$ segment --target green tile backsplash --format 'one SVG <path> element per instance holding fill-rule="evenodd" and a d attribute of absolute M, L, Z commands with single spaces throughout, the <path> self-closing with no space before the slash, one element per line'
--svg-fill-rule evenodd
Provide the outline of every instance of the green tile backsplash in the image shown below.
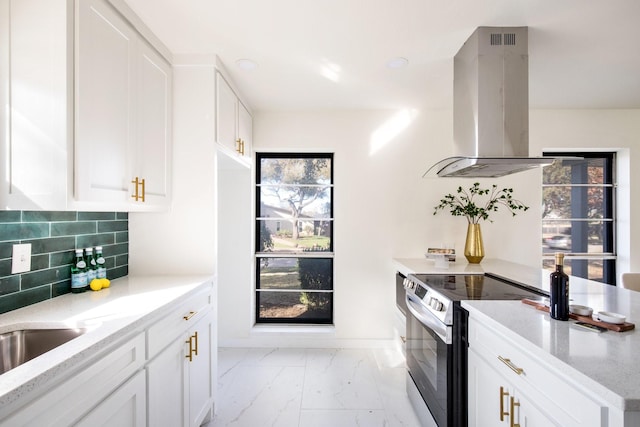
<path fill-rule="evenodd" d="M 73 261 L 75 248 L 102 246 L 107 268 L 107 276 L 110 280 L 128 275 L 128 212 L 78 212 L 56 211 L 0 211 L 0 313 L 2 313 L 70 292 L 70 266 Z M 13 245 L 19 243 L 32 243 L 31 271 L 12 275 L 11 270 Z"/>

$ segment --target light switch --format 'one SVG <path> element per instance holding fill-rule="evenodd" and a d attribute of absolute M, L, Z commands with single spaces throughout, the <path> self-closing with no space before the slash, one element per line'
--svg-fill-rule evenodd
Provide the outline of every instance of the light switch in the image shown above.
<path fill-rule="evenodd" d="M 17 244 L 13 245 L 12 266 L 12 274 L 26 272 L 30 271 L 31 267 L 31 243 L 27 244 Z"/>

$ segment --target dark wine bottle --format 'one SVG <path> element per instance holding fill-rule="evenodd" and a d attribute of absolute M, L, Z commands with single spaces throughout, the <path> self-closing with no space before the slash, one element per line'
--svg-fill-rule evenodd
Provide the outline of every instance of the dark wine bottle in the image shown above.
<path fill-rule="evenodd" d="M 555 253 L 555 260 L 556 268 L 554 272 L 550 274 L 550 315 L 553 319 L 566 321 L 569 317 L 569 280 L 568 275 L 563 272 L 563 265 L 564 253 Z"/>

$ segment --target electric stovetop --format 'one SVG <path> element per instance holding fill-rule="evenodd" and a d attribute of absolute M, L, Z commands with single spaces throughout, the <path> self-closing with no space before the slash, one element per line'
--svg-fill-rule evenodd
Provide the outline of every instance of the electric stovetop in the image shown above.
<path fill-rule="evenodd" d="M 519 300 L 525 298 L 529 298 L 538 299 L 542 297 L 548 297 L 548 293 L 540 289 L 533 287 L 519 284 L 491 275 L 443 275 L 421 274 L 412 274 L 425 288 L 430 288 L 452 301 L 471 300 Z"/>

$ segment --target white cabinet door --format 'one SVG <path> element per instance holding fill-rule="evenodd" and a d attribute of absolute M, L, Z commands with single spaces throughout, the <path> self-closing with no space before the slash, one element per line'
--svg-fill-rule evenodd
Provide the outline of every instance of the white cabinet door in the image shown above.
<path fill-rule="evenodd" d="M 0 177 L 0 209 L 38 209 L 61 210 L 66 209 L 68 158 L 72 132 L 70 119 L 72 114 L 71 81 L 72 54 L 66 49 L 69 36 L 68 24 L 73 18 L 73 8 L 64 0 L 0 0 Z"/>
<path fill-rule="evenodd" d="M 252 117 L 248 109 L 241 101 L 220 71 L 216 71 L 216 141 L 227 155 L 236 160 L 240 160 L 243 165 L 250 165 L 252 153 L 252 142 L 253 124 Z"/>
<path fill-rule="evenodd" d="M 184 426 L 188 417 L 185 408 L 185 399 L 188 386 L 186 382 L 187 378 L 185 371 L 186 339 L 182 336 L 177 340 L 173 342 L 152 361 L 147 365 L 148 381 L 148 392 L 149 426 Z"/>
<path fill-rule="evenodd" d="M 220 72 L 216 72 L 216 141 L 230 151 L 238 153 L 239 148 L 237 141 L 237 126 L 236 122 L 237 112 L 237 97 Z"/>
<path fill-rule="evenodd" d="M 213 330 L 213 314 L 210 310 L 189 332 L 189 337 L 194 336 L 197 332 L 197 356 L 195 353 L 190 362 L 188 360 L 189 384 L 189 411 L 190 417 L 188 427 L 197 427 L 210 415 L 213 403 L 213 388 L 214 384 L 213 377 L 212 355 Z"/>
<path fill-rule="evenodd" d="M 172 72 L 170 64 L 147 43 L 116 10 L 104 0 L 77 0 L 76 71 L 75 197 L 78 202 L 100 202 L 111 209 L 138 210 L 149 210 L 170 204 L 171 174 L 171 158 Z"/>
<path fill-rule="evenodd" d="M 140 41 L 138 57 L 138 81 L 136 119 L 135 162 L 133 171 L 134 175 L 145 180 L 145 198 L 144 203 L 148 205 L 168 205 L 170 200 L 171 182 L 171 137 L 172 73 L 170 65 L 152 48 L 145 41 Z"/>
<path fill-rule="evenodd" d="M 470 348 L 468 354 L 468 400 L 469 404 L 468 413 L 468 423 L 469 427 L 480 427 L 494 425 L 508 425 L 509 419 L 509 413 L 507 412 L 508 398 L 511 392 L 508 386 L 496 372 L 479 356 Z M 501 394 L 499 393 L 507 393 L 507 395 Z"/>
<path fill-rule="evenodd" d="M 128 203 L 132 166 L 133 116 L 134 52 L 137 35 L 125 20 L 107 4 L 100 0 L 76 1 L 77 13 L 76 42 L 75 171 L 75 195 L 78 200 L 121 203 Z"/>
<path fill-rule="evenodd" d="M 240 139 L 242 144 L 242 155 L 249 160 L 252 156 L 252 144 L 253 122 L 251 114 L 242 102 L 238 101 L 238 139 Z"/>
<path fill-rule="evenodd" d="M 113 426 L 124 427 L 146 427 L 146 382 L 144 372 L 140 371 L 105 399 L 84 418 L 80 422 L 75 425 L 79 427 L 95 427 L 102 426 L 109 427 Z"/>

